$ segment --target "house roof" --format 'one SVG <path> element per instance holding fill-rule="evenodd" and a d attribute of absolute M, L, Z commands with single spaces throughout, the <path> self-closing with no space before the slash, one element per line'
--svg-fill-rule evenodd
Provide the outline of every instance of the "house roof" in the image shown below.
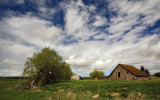
<path fill-rule="evenodd" d="M 149 75 L 141 71 L 135 67 L 131 65 L 122 64 L 118 64 L 125 69 L 133 74 L 138 77 L 148 77 Z"/>

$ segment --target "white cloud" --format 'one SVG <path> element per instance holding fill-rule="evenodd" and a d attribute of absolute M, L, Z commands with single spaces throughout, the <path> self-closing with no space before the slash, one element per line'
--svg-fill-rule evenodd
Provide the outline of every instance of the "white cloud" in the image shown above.
<path fill-rule="evenodd" d="M 109 36 L 107 34 L 103 33 L 97 35 L 96 36 L 95 34 L 94 39 L 105 39 Z"/>
<path fill-rule="evenodd" d="M 4 60 L 0 61 L 0 65 L 18 65 L 22 63 L 20 62 L 15 59 L 2 59 Z"/>
<path fill-rule="evenodd" d="M 51 22 L 40 19 L 36 17 L 33 17 L 29 15 L 24 15 L 26 16 L 14 17 L 4 19 L 0 22 L 1 24 L 1 32 L 2 32 L 17 36 L 18 37 L 31 44 L 38 45 L 36 46 L 44 47 L 46 43 L 47 44 L 50 44 L 52 42 L 57 43 L 59 41 L 61 29 L 55 26 L 53 26 Z"/>
<path fill-rule="evenodd" d="M 96 16 L 95 18 L 95 22 L 92 24 L 97 27 L 100 26 L 102 26 L 106 24 L 107 24 L 107 22 L 106 18 L 103 18 L 99 16 Z"/>
<path fill-rule="evenodd" d="M 147 28 L 149 26 L 153 26 L 155 23 L 160 17 L 160 11 L 159 13 L 160 7 L 158 6 L 160 3 L 160 1 L 158 0 L 153 0 L 155 1 L 149 0 L 135 1 L 121 0 L 117 0 L 119 1 L 113 0 L 115 1 L 110 1 L 109 10 L 112 11 L 116 11 L 117 13 L 117 17 L 111 17 L 110 21 L 111 20 L 109 29 L 106 30 L 110 31 L 108 32 L 114 34 L 109 38 L 118 38 L 124 35 L 124 32 L 131 30 L 132 30 L 133 26 L 136 27 L 133 29 L 140 28 Z M 140 30 L 139 31 L 138 33 L 144 30 L 144 29 Z"/>
<path fill-rule="evenodd" d="M 24 0 L 1 0 L 0 3 L 1 4 L 7 4 L 11 5 L 22 4 L 24 3 Z"/>
<path fill-rule="evenodd" d="M 72 9 L 68 9 L 66 15 L 66 28 L 67 32 L 73 34 L 73 33 L 76 34 L 75 32 L 82 28 L 84 25 L 83 17 L 81 17 L 78 13 L 78 9 L 76 9 L 70 8 Z"/>
<path fill-rule="evenodd" d="M 74 66 L 77 67 L 88 67 L 89 66 L 97 60 L 94 58 L 87 58 L 83 56 L 84 57 L 81 57 L 82 55 L 77 55 L 75 56 L 70 56 L 68 60 L 65 61 L 70 64 L 74 67 Z M 77 56 L 81 56 L 79 57 Z"/>
<path fill-rule="evenodd" d="M 109 67 L 110 63 L 111 65 L 112 60 L 110 59 L 102 60 L 100 59 L 96 61 L 91 67 L 91 69 L 96 70 L 94 69 L 103 70 L 101 71 L 106 70 L 106 67 Z"/>
<path fill-rule="evenodd" d="M 56 11 L 54 8 L 52 8 L 42 7 L 44 6 L 38 8 L 39 14 L 38 12 L 39 16 L 42 16 L 40 17 L 45 18 L 52 19 L 52 18 Z"/>
<path fill-rule="evenodd" d="M 6 59 L 1 60 L 0 63 L 0 76 L 18 76 L 22 75 L 23 66 L 22 62 L 21 62 L 16 59 L 4 58 Z"/>
<path fill-rule="evenodd" d="M 84 40 L 88 39 L 89 37 L 95 34 L 95 31 L 91 29 L 89 29 L 88 23 L 90 20 L 90 12 L 92 12 L 96 9 L 95 8 L 92 4 L 92 6 L 85 6 L 81 0 L 78 0 L 78 2 L 73 2 L 73 0 L 70 4 L 66 5 L 64 4 L 60 5 L 63 6 L 63 10 L 64 8 L 66 12 L 65 17 L 65 23 L 66 21 L 65 28 L 67 33 L 76 37 L 76 39 L 79 39 L 80 38 Z"/>
<path fill-rule="evenodd" d="M 21 69 L 15 70 L 11 69 L 13 70 L 8 70 L 10 69 L 6 70 L 0 70 L 0 76 L 5 76 L 3 77 L 8 76 L 21 76 L 22 74 Z"/>

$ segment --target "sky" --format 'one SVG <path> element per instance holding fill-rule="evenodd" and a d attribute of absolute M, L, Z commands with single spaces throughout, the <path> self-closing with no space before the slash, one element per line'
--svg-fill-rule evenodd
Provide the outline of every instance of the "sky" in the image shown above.
<path fill-rule="evenodd" d="M 160 4 L 160 0 L 0 0 L 0 76 L 21 76 L 23 71 L 25 60 L 26 62 L 27 57 L 32 57 L 33 53 L 41 50 L 45 47 L 49 47 L 55 50 L 58 54 L 62 56 L 64 61 L 70 64 L 73 72 L 79 75 L 84 76 L 88 76 L 90 72 L 94 70 L 98 70 L 103 71 L 107 75 L 120 63 L 124 64 L 133 65 L 139 69 L 141 65 L 142 65 L 149 70 L 152 75 L 156 72 L 160 72 Z"/>

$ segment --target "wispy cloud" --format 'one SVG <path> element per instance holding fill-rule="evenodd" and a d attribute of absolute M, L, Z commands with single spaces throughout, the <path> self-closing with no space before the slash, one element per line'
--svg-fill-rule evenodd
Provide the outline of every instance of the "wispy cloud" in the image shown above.
<path fill-rule="evenodd" d="M 10 5 L 16 5 L 19 4 L 17 5 L 22 4 L 24 3 L 24 0 L 1 0 L 0 3 L 0 4 L 5 5 L 9 4 Z"/>

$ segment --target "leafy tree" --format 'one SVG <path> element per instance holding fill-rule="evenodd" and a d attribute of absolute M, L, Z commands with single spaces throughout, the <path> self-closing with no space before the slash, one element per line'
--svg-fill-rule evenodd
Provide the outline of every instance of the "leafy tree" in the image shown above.
<path fill-rule="evenodd" d="M 23 76 L 28 77 L 29 82 L 34 80 L 34 82 L 41 86 L 48 83 L 54 83 L 59 82 L 63 80 L 70 80 L 71 75 L 72 77 L 72 72 L 70 68 L 70 65 L 63 61 L 61 56 L 58 55 L 54 50 L 49 48 L 50 47 L 46 47 L 40 52 L 38 52 L 34 53 L 32 57 L 27 58 L 27 61 L 25 63 L 25 67 L 23 72 Z"/>
<path fill-rule="evenodd" d="M 144 71 L 145 68 L 142 66 L 144 65 L 142 65 L 140 70 L 143 71 Z"/>
<path fill-rule="evenodd" d="M 95 70 L 94 71 L 90 73 L 90 77 L 94 78 L 97 77 L 103 77 L 104 75 L 105 74 L 101 71 Z"/>
<path fill-rule="evenodd" d="M 145 69 L 144 72 L 149 75 L 150 75 L 150 73 L 148 69 Z"/>
<path fill-rule="evenodd" d="M 149 70 L 143 67 L 143 65 L 142 65 L 140 70 L 144 72 L 149 75 L 150 75 L 150 74 Z"/>

